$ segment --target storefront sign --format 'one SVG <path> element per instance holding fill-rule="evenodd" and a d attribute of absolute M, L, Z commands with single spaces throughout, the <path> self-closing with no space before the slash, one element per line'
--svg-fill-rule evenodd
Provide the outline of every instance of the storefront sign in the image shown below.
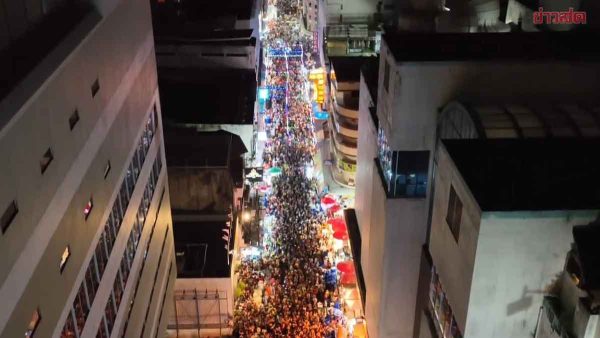
<path fill-rule="evenodd" d="M 245 179 L 252 183 L 259 182 L 263 181 L 263 168 L 246 168 L 245 171 Z"/>

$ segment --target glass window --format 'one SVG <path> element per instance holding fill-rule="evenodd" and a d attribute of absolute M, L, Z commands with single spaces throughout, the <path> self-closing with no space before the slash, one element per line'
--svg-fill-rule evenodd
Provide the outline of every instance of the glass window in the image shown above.
<path fill-rule="evenodd" d="M 67 316 L 65 324 L 61 333 L 61 338 L 76 338 L 75 327 L 75 323 L 73 317 L 73 313 L 74 312 L 70 311 Z"/>
<path fill-rule="evenodd" d="M 52 161 L 54 157 L 53 158 L 53 153 L 51 148 L 48 148 L 40 161 L 40 167 L 42 175 L 45 172 L 49 165 Z"/>
<path fill-rule="evenodd" d="M 113 292 L 115 299 L 115 304 L 117 309 L 119 308 L 121 301 L 123 293 L 123 286 L 122 286 L 119 274 L 118 272 L 117 274 L 114 285 L 113 286 Z"/>
<path fill-rule="evenodd" d="M 392 197 L 411 197 L 424 198 L 426 195 L 428 171 L 429 159 L 429 151 L 392 151 L 386 150 L 380 154 L 379 160 L 384 180 L 388 188 L 388 194 Z"/>
<path fill-rule="evenodd" d="M 109 333 L 109 335 L 112 330 L 112 326 L 113 327 L 116 314 L 114 307 L 114 302 L 112 294 L 111 294 L 108 300 L 105 310 L 105 318 Z"/>
<path fill-rule="evenodd" d="M 129 196 L 127 187 L 126 180 L 124 180 L 122 185 L 121 186 L 119 195 L 123 212 L 124 214 L 127 209 L 127 208 L 129 201 Z"/>
<path fill-rule="evenodd" d="M 107 163 L 105 167 L 104 174 L 104 178 L 106 179 L 108 175 L 109 174 L 111 169 L 111 165 L 110 161 L 111 160 L 107 161 Z"/>
<path fill-rule="evenodd" d="M 70 116 L 68 121 L 69 123 L 70 130 L 73 130 L 75 126 L 79 121 L 80 119 L 77 108 Z"/>
<path fill-rule="evenodd" d="M 126 174 L 126 178 L 128 189 L 129 195 L 131 195 L 135 187 L 136 179 L 136 177 L 134 173 L 133 162 L 132 162 L 129 167 Z"/>
<path fill-rule="evenodd" d="M 119 198 L 119 196 L 118 195 L 113 206 L 112 215 L 113 213 L 113 219 L 115 222 L 115 223 L 119 225 L 119 228 L 123 218 L 123 212 L 122 214 Z"/>
<path fill-rule="evenodd" d="M 83 211 L 84 213 L 85 220 L 87 220 L 93 208 L 93 200 L 91 196 L 90 198 L 86 204 Z"/>
<path fill-rule="evenodd" d="M 89 266 L 86 272 L 85 279 L 86 288 L 88 293 L 88 298 L 92 303 L 95 297 L 95 294 L 99 284 L 99 283 L 91 261 Z"/>
<path fill-rule="evenodd" d="M 34 337 L 35 330 L 36 330 L 38 326 L 41 319 L 39 309 L 36 309 L 33 313 L 33 314 L 28 325 L 27 329 L 25 333 L 25 337 L 30 338 Z"/>
<path fill-rule="evenodd" d="M 131 233 L 133 237 L 132 237 L 134 241 L 134 244 L 136 247 L 139 239 L 140 233 L 139 228 L 135 225 L 139 224 L 138 222 L 134 222 L 134 224 L 132 227 Z"/>
<path fill-rule="evenodd" d="M 137 149 L 140 167 L 140 169 L 143 165 L 145 158 L 146 152 L 144 148 L 144 143 L 142 138 L 139 143 Z"/>
<path fill-rule="evenodd" d="M 123 281 L 124 285 L 128 284 L 127 283 L 127 279 L 129 276 L 130 268 L 129 268 L 127 252 L 126 250 L 125 253 L 121 261 L 121 274 Z"/>
<path fill-rule="evenodd" d="M 140 228 L 143 228 L 145 220 L 145 216 L 142 208 L 138 209 L 137 220 L 139 224 Z"/>
<path fill-rule="evenodd" d="M 100 88 L 99 81 L 98 77 L 93 83 L 91 87 L 92 98 L 93 97 L 95 97 L 98 92 Z"/>
<path fill-rule="evenodd" d="M 80 288 L 76 297 L 74 304 L 74 310 L 75 314 L 76 326 L 78 332 L 82 332 L 85 324 L 86 319 L 90 309 L 86 297 L 84 284 L 81 284 Z"/>
<path fill-rule="evenodd" d="M 130 236 L 127 246 L 127 249 L 128 261 L 130 268 L 132 264 L 135 257 L 135 240 L 133 236 Z"/>
<path fill-rule="evenodd" d="M 102 234 L 97 245 L 95 253 L 98 266 L 98 270 L 100 275 L 102 276 L 106 266 L 108 259 L 107 253 L 106 252 L 104 234 Z"/>
<path fill-rule="evenodd" d="M 459 236 L 461 219 L 462 213 L 462 202 L 458 196 L 453 186 L 451 184 L 450 190 L 447 213 L 446 217 L 446 221 L 456 241 L 458 241 Z"/>
<path fill-rule="evenodd" d="M 104 317 L 103 317 L 98 330 L 96 338 L 109 338 L 109 336 L 107 332 L 106 323 Z"/>
<path fill-rule="evenodd" d="M 153 113 L 153 127 L 155 131 L 158 126 L 159 120 L 158 118 L 158 115 L 156 107 L 156 103 L 154 106 Z"/>
<path fill-rule="evenodd" d="M 104 231 L 107 249 L 107 251 L 109 254 L 112 250 L 116 236 L 115 235 L 112 228 L 109 223 L 106 223 Z"/>
<path fill-rule="evenodd" d="M 59 267 L 60 272 L 62 273 L 67 262 L 71 254 L 70 249 L 71 248 L 67 245 L 63 251 L 60 262 Z"/>
<path fill-rule="evenodd" d="M 13 200 L 9 205 L 2 215 L 0 219 L 0 228 L 2 233 L 4 233 L 12 222 L 16 216 L 19 210 L 16 201 Z"/>

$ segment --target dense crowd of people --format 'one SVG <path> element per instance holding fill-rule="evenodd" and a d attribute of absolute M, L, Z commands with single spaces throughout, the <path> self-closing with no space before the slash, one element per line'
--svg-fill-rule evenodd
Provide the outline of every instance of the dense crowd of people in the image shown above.
<path fill-rule="evenodd" d="M 325 220 L 317 193 L 316 180 L 306 177 L 306 167 L 311 166 L 316 149 L 315 135 L 312 121 L 306 70 L 313 62 L 307 54 L 296 55 L 292 51 L 303 50 L 306 45 L 311 45 L 310 35 L 303 34 L 299 19 L 301 3 L 296 0 L 269 0 L 269 6 L 276 6 L 277 20 L 270 21 L 264 43 L 265 49 L 272 52 L 266 61 L 266 80 L 268 87 L 273 88 L 266 114 L 268 140 L 264 153 L 265 169 L 279 167 L 280 174 L 272 178 L 272 187 L 267 198 L 266 212 L 275 220 L 263 239 L 263 252 L 257 257 L 243 259 L 236 271 L 238 278 L 234 318 L 234 336 L 245 338 L 274 337 L 331 338 L 336 337 L 337 327 L 345 324 L 337 289 L 337 280 L 329 240 L 322 235 L 321 227 Z"/>

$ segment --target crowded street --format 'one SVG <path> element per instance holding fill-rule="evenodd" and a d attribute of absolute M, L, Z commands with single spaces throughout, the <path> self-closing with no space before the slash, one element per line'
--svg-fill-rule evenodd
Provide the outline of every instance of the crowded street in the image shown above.
<path fill-rule="evenodd" d="M 234 321 L 234 337 L 347 337 L 347 319 L 344 315 L 344 304 L 340 298 L 338 283 L 339 278 L 335 263 L 332 232 L 327 232 L 328 216 L 333 217 L 332 210 L 322 203 L 322 196 L 317 179 L 313 175 L 317 145 L 311 107 L 311 89 L 308 79 L 308 73 L 316 64 L 309 52 L 313 46 L 312 35 L 305 32 L 301 24 L 302 3 L 295 0 L 270 0 L 268 6 L 269 20 L 265 20 L 263 39 L 263 46 L 265 54 L 265 81 L 270 96 L 264 113 L 265 129 L 267 137 L 262 154 L 263 165 L 268 186 L 264 193 L 265 214 L 261 232 L 261 244 L 257 254 L 244 257 L 236 269 L 237 281 Z"/>

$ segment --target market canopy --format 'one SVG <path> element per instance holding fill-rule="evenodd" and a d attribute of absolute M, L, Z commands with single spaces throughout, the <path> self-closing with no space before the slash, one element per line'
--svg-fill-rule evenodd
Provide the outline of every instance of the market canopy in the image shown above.
<path fill-rule="evenodd" d="M 321 199 L 321 203 L 327 207 L 329 207 L 335 204 L 336 202 L 336 200 L 332 197 L 330 195 L 326 195 Z"/>
<path fill-rule="evenodd" d="M 269 169 L 269 173 L 272 174 L 280 174 L 282 171 L 283 170 L 279 167 L 273 167 Z"/>
<path fill-rule="evenodd" d="M 344 232 L 348 232 L 347 231 L 346 225 L 344 220 L 340 218 L 335 218 L 328 220 L 328 222 L 331 225 L 334 232 L 340 231 Z"/>
<path fill-rule="evenodd" d="M 348 240 L 349 237 L 347 232 L 337 231 L 333 233 L 333 237 L 336 239 L 341 240 Z"/>
<path fill-rule="evenodd" d="M 338 270 L 344 273 L 352 273 L 354 272 L 353 261 L 341 261 L 343 262 L 339 262 L 336 266 Z"/>

